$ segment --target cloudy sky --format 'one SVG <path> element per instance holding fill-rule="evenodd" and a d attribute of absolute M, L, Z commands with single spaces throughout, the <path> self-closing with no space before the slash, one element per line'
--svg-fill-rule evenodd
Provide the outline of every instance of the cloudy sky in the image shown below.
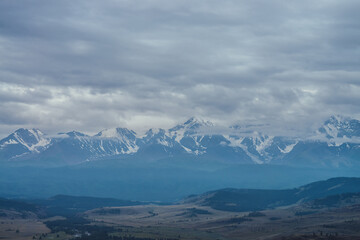
<path fill-rule="evenodd" d="M 102 129 L 120 126 L 140 130 L 151 127 L 169 127 L 192 116 L 198 116 L 219 124 L 230 124 L 236 122 L 267 122 L 274 128 L 307 129 L 332 114 L 341 114 L 360 118 L 360 0 L 279 1 L 275 0 L 206 0 L 107 0 L 103 1 L 85 0 L 0 0 L 0 137 L 20 127 L 37 127 L 48 133 L 53 133 L 75 129 L 89 133 L 95 133 Z"/>

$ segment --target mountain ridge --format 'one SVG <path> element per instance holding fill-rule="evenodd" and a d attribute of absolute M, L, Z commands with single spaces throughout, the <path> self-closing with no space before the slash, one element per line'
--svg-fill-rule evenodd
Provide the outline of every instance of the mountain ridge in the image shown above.
<path fill-rule="evenodd" d="M 225 161 L 242 164 L 251 162 L 257 164 L 311 165 L 323 167 L 347 167 L 359 165 L 360 151 L 360 121 L 346 117 L 336 115 L 329 118 L 311 137 L 303 139 L 280 136 L 270 136 L 254 130 L 247 130 L 246 126 L 235 125 L 228 128 L 228 132 L 213 131 L 215 125 L 211 122 L 193 117 L 183 123 L 169 129 L 149 129 L 142 137 L 134 131 L 126 128 L 105 129 L 92 136 L 74 131 L 59 134 L 51 138 L 37 129 L 19 129 L 0 141 L 0 161 L 7 162 L 29 160 L 34 159 L 42 161 L 56 159 L 53 163 L 60 165 L 69 165 L 108 158 L 125 158 L 129 156 L 138 156 L 144 160 L 148 158 L 153 161 L 168 157 L 187 157 L 216 159 L 220 162 Z M 26 162 L 31 165 L 31 160 Z"/>

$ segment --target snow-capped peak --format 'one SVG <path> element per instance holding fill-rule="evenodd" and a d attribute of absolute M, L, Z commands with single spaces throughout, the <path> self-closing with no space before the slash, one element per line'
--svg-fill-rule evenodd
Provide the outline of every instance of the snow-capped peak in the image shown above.
<path fill-rule="evenodd" d="M 351 120 L 351 118 L 340 115 L 332 115 L 326 122 L 325 120 L 325 124 L 329 124 L 327 123 L 334 124 L 339 124 L 343 122 L 347 122 Z"/>
<path fill-rule="evenodd" d="M 139 148 L 137 144 L 137 137 L 135 132 L 126 128 L 115 128 L 111 129 L 107 129 L 100 132 L 93 137 L 95 137 L 100 138 L 101 142 L 101 144 L 103 144 L 103 140 L 109 140 L 118 141 L 116 142 L 122 144 L 121 148 L 121 152 L 120 150 L 116 150 L 116 152 L 129 154 L 130 153 L 136 153 Z"/>
<path fill-rule="evenodd" d="M 173 132 L 181 130 L 184 130 L 185 132 L 191 130 L 191 132 L 192 132 L 201 128 L 210 127 L 214 126 L 214 124 L 208 121 L 203 120 L 199 118 L 198 118 L 193 117 L 189 119 L 182 124 L 180 124 L 170 129 L 169 128 L 169 132 Z"/>
<path fill-rule="evenodd" d="M 206 133 L 202 130 L 205 130 L 210 127 L 214 126 L 211 122 L 203 120 L 198 118 L 192 117 L 186 121 L 182 124 L 180 124 L 170 129 L 169 128 L 169 133 L 170 137 L 175 138 L 175 141 L 180 143 L 181 139 L 185 136 L 190 136 L 195 135 L 202 134 Z"/>
<path fill-rule="evenodd" d="M 111 129 L 106 129 L 102 131 L 95 135 L 96 137 L 105 138 L 111 138 L 122 139 L 126 138 L 134 140 L 136 137 L 136 133 L 133 131 L 126 128 L 115 128 Z"/>
<path fill-rule="evenodd" d="M 160 144 L 166 146 L 173 146 L 173 143 L 169 134 L 165 129 L 159 128 L 152 128 L 148 130 L 143 138 L 142 137 L 143 142 L 147 143 L 153 143 Z"/>
<path fill-rule="evenodd" d="M 209 121 L 207 121 L 203 119 L 195 117 L 192 117 L 182 124 L 185 126 L 192 126 L 190 127 L 194 126 L 198 127 L 201 126 L 214 126 L 212 125 L 214 124 Z"/>
<path fill-rule="evenodd" d="M 67 136 L 76 138 L 83 137 L 87 137 L 89 136 L 85 134 L 80 132 L 74 131 L 70 131 L 72 132 L 68 132 L 64 134 L 67 135 Z"/>
<path fill-rule="evenodd" d="M 165 134 L 165 130 L 161 128 L 152 128 L 148 130 L 145 134 L 146 137 L 151 137 L 161 134 L 161 135 Z"/>
<path fill-rule="evenodd" d="M 331 116 L 328 120 L 324 122 L 323 126 L 318 129 L 318 133 L 323 134 L 329 139 L 341 138 L 345 138 L 360 137 L 360 121 L 358 120 L 338 115 L 333 115 L 335 116 Z"/>
<path fill-rule="evenodd" d="M 2 148 L 8 145 L 13 144 L 19 144 L 23 146 L 27 149 L 32 152 L 39 152 L 40 149 L 44 148 L 49 145 L 51 140 L 45 137 L 44 133 L 43 133 L 38 129 L 28 129 L 20 128 L 6 138 L 1 141 L 0 146 Z"/>

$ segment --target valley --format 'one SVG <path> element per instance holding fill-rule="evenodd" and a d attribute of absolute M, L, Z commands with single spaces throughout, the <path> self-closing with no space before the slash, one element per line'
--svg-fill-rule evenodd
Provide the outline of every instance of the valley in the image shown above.
<path fill-rule="evenodd" d="M 273 190 L 272 195 L 277 197 L 269 197 L 269 190 L 231 189 L 232 196 L 223 193 L 230 189 L 219 190 L 189 197 L 177 202 L 167 203 L 136 202 L 112 199 L 65 196 L 56 196 L 50 199 L 28 200 L 1 199 L 0 216 L 1 227 L 0 239 L 104 239 L 140 240 L 169 239 L 187 240 L 194 239 L 220 239 L 224 240 L 239 239 L 344 239 L 360 239 L 360 191 L 359 178 L 335 178 L 324 181 L 316 182 L 290 190 L 286 190 L 288 195 L 284 195 L 284 190 Z M 254 199 L 253 191 L 257 191 L 256 198 L 262 199 L 256 207 L 253 203 Z M 281 198 L 288 201 L 278 202 L 276 198 Z M 230 208 L 241 204 L 242 208 Z M 292 195 L 299 196 L 295 200 Z M 269 200 L 274 202 L 269 205 Z"/>

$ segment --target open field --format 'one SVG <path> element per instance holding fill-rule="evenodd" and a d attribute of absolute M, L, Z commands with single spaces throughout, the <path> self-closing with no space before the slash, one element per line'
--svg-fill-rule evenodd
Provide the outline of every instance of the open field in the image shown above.
<path fill-rule="evenodd" d="M 182 204 L 180 205 L 169 205 L 165 206 L 151 205 L 134 206 L 128 207 L 106 208 L 98 209 L 86 212 L 87 217 L 96 221 L 99 221 L 107 223 L 136 227 L 143 226 L 149 226 L 188 227 L 194 226 L 194 224 L 204 224 L 210 221 L 219 221 L 222 219 L 238 216 L 238 213 L 228 212 L 215 210 L 209 207 L 190 204 Z M 244 215 L 245 213 L 239 214 Z"/>
<path fill-rule="evenodd" d="M 194 206 L 195 205 L 176 205 L 174 206 L 141 206 L 114 208 L 105 208 L 87 212 L 86 216 L 97 224 L 101 224 L 111 226 L 121 227 L 123 232 L 116 234 L 120 236 L 151 237 L 155 238 L 160 237 L 164 237 L 180 239 L 236 239 L 240 238 L 249 239 L 275 239 L 287 236 L 298 236 L 309 237 L 309 239 L 314 239 L 331 236 L 336 239 L 346 236 L 351 237 L 360 236 L 360 208 L 358 205 L 346 207 L 339 209 L 312 209 L 301 206 L 289 207 L 250 213 L 237 213 L 217 211 L 210 208 Z M 201 214 L 193 213 L 197 211 Z"/>
<path fill-rule="evenodd" d="M 195 239 L 199 240 L 214 239 L 224 240 L 239 239 L 347 239 L 360 239 L 360 205 L 351 205 L 339 208 L 315 208 L 305 205 L 290 206 L 255 212 L 244 212 L 238 213 L 215 210 L 209 207 L 190 204 L 180 204 L 178 205 L 144 205 L 124 207 L 107 207 L 90 210 L 76 215 L 72 218 L 56 217 L 45 219 L 40 219 L 30 213 L 25 216 L 15 211 L 6 211 L 7 217 L 0 217 L 0 239 L 40 239 L 45 240 L 56 239 L 60 240 L 71 239 L 131 239 L 135 240 L 142 239 L 171 239 L 188 240 Z M 97 233 L 106 233 L 107 238 L 95 238 Z"/>
<path fill-rule="evenodd" d="M 33 239 L 33 236 L 40 236 L 43 234 L 49 233 L 50 231 L 43 222 L 36 218 L 24 218 L 26 219 L 19 218 L 9 217 L 11 218 L 5 217 L 0 217 L 0 239 L 13 239 L 24 240 Z"/>

